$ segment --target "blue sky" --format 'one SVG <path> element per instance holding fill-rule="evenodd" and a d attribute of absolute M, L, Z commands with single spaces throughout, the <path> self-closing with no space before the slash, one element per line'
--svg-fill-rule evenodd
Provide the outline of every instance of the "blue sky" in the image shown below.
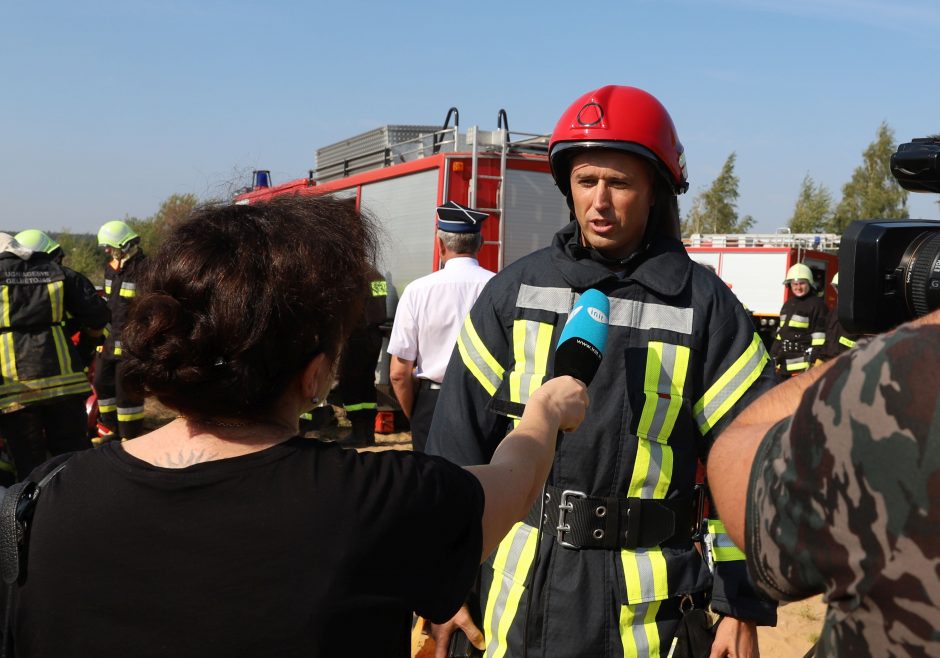
<path fill-rule="evenodd" d="M 549 132 L 565 107 L 584 91 L 610 83 L 635 85 L 653 93 L 669 108 L 687 152 L 691 189 L 680 201 L 684 214 L 695 195 L 709 185 L 733 150 L 740 183 L 739 213 L 756 217 L 756 230 L 770 231 L 787 224 L 804 174 L 827 186 L 837 200 L 882 120 L 893 128 L 898 142 L 940 131 L 940 38 L 940 2 L 934 0 L 631 0 L 557 3 L 545 1 L 411 2 L 176 1 L 138 0 L 67 2 L 7 2 L 0 31 L 0 192 L 3 228 L 92 231 L 109 219 L 151 215 L 169 194 L 191 192 L 206 199 L 245 183 L 252 168 L 270 168 L 277 183 L 302 176 L 314 165 L 314 149 L 385 124 L 440 124 L 449 106 L 460 108 L 461 125 L 495 129 L 498 109 L 506 108 L 513 131 Z M 923 194 L 910 196 L 911 216 L 940 219 L 935 199 Z"/>

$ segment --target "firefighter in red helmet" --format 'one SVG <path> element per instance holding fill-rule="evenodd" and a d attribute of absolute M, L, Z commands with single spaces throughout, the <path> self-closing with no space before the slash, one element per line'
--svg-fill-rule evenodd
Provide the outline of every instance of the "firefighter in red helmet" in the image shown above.
<path fill-rule="evenodd" d="M 690 608 L 707 606 L 720 615 L 712 655 L 756 656 L 756 624 L 775 624 L 776 608 L 757 597 L 747 576 L 742 552 L 730 543 L 718 518 L 698 518 L 696 468 L 719 433 L 747 404 L 774 385 L 773 365 L 744 308 L 717 275 L 694 265 L 681 245 L 677 196 L 688 188 L 684 151 L 668 112 L 653 95 L 633 87 L 607 86 L 581 96 L 561 115 L 550 141 L 549 154 L 553 176 L 570 209 L 573 220 L 555 235 L 552 245 L 514 263 L 492 278 L 467 317 L 448 367 L 431 430 L 428 451 L 464 465 L 487 463 L 533 391 L 554 374 L 552 353 L 578 294 L 595 287 L 610 298 L 609 335 L 603 360 L 590 387 L 591 411 L 580 428 L 561 443 L 543 497 L 482 567 L 476 625 L 464 613 L 434 631 L 440 643 L 457 624 L 489 655 L 538 658 L 692 655 L 677 634 Z"/>

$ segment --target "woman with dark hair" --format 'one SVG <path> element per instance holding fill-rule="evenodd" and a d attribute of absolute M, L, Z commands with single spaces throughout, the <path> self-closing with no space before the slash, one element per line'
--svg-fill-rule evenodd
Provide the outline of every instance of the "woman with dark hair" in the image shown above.
<path fill-rule="evenodd" d="M 548 382 L 533 395 L 517 428 L 505 439 L 489 465 L 461 469 L 439 458 L 404 452 L 362 453 L 296 437 L 298 416 L 318 403 L 329 389 L 340 346 L 357 319 L 374 241 L 370 223 L 344 202 L 296 196 L 250 206 L 217 206 L 200 209 L 169 236 L 155 258 L 124 332 L 129 383 L 180 413 L 175 421 L 134 440 L 71 456 L 60 472 L 45 484 L 30 527 L 27 568 L 17 591 L 11 633 L 19 656 L 405 656 L 412 612 L 443 622 L 457 610 L 474 578 L 479 563 L 532 504 L 551 465 L 557 430 L 577 427 L 588 403 L 584 385 L 566 376 Z M 36 481 L 55 469 L 55 460 L 33 473 Z"/>

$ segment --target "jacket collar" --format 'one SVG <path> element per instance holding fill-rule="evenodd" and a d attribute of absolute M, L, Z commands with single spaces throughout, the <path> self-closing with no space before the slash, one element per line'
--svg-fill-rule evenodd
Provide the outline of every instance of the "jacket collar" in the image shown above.
<path fill-rule="evenodd" d="M 610 268 L 616 264 L 601 256 L 594 249 L 580 245 L 580 230 L 575 220 L 555 234 L 551 248 L 552 260 L 567 282 L 575 289 L 598 287 L 605 283 L 616 286 L 620 280 L 634 282 L 660 295 L 670 297 L 678 295 L 686 287 L 691 276 L 692 262 L 681 243 L 673 238 L 655 237 L 642 249 L 620 263 L 625 269 L 620 274 Z"/>

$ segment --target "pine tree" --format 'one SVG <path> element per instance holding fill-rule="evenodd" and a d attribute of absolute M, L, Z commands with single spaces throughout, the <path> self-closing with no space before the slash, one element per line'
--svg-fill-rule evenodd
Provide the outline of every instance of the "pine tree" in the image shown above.
<path fill-rule="evenodd" d="M 817 185 L 807 173 L 803 180 L 799 196 L 796 203 L 793 214 L 789 222 L 789 227 L 793 233 L 811 233 L 824 231 L 831 221 L 832 209 L 832 198 L 828 189 L 821 184 Z"/>
<path fill-rule="evenodd" d="M 907 206 L 908 192 L 899 186 L 890 172 L 890 157 L 895 152 L 894 135 L 888 124 L 883 121 L 878 130 L 876 138 L 863 152 L 863 162 L 853 173 L 851 180 L 843 186 L 841 199 L 834 212 L 828 228 L 831 232 L 841 234 L 852 221 L 858 219 L 903 219 L 909 217 Z"/>
<path fill-rule="evenodd" d="M 710 187 L 696 197 L 682 227 L 684 235 L 699 233 L 746 233 L 756 221 L 749 215 L 739 219 L 736 205 L 739 194 L 738 188 L 739 178 L 733 173 L 737 153 L 731 152 L 724 164 L 721 171 Z"/>

